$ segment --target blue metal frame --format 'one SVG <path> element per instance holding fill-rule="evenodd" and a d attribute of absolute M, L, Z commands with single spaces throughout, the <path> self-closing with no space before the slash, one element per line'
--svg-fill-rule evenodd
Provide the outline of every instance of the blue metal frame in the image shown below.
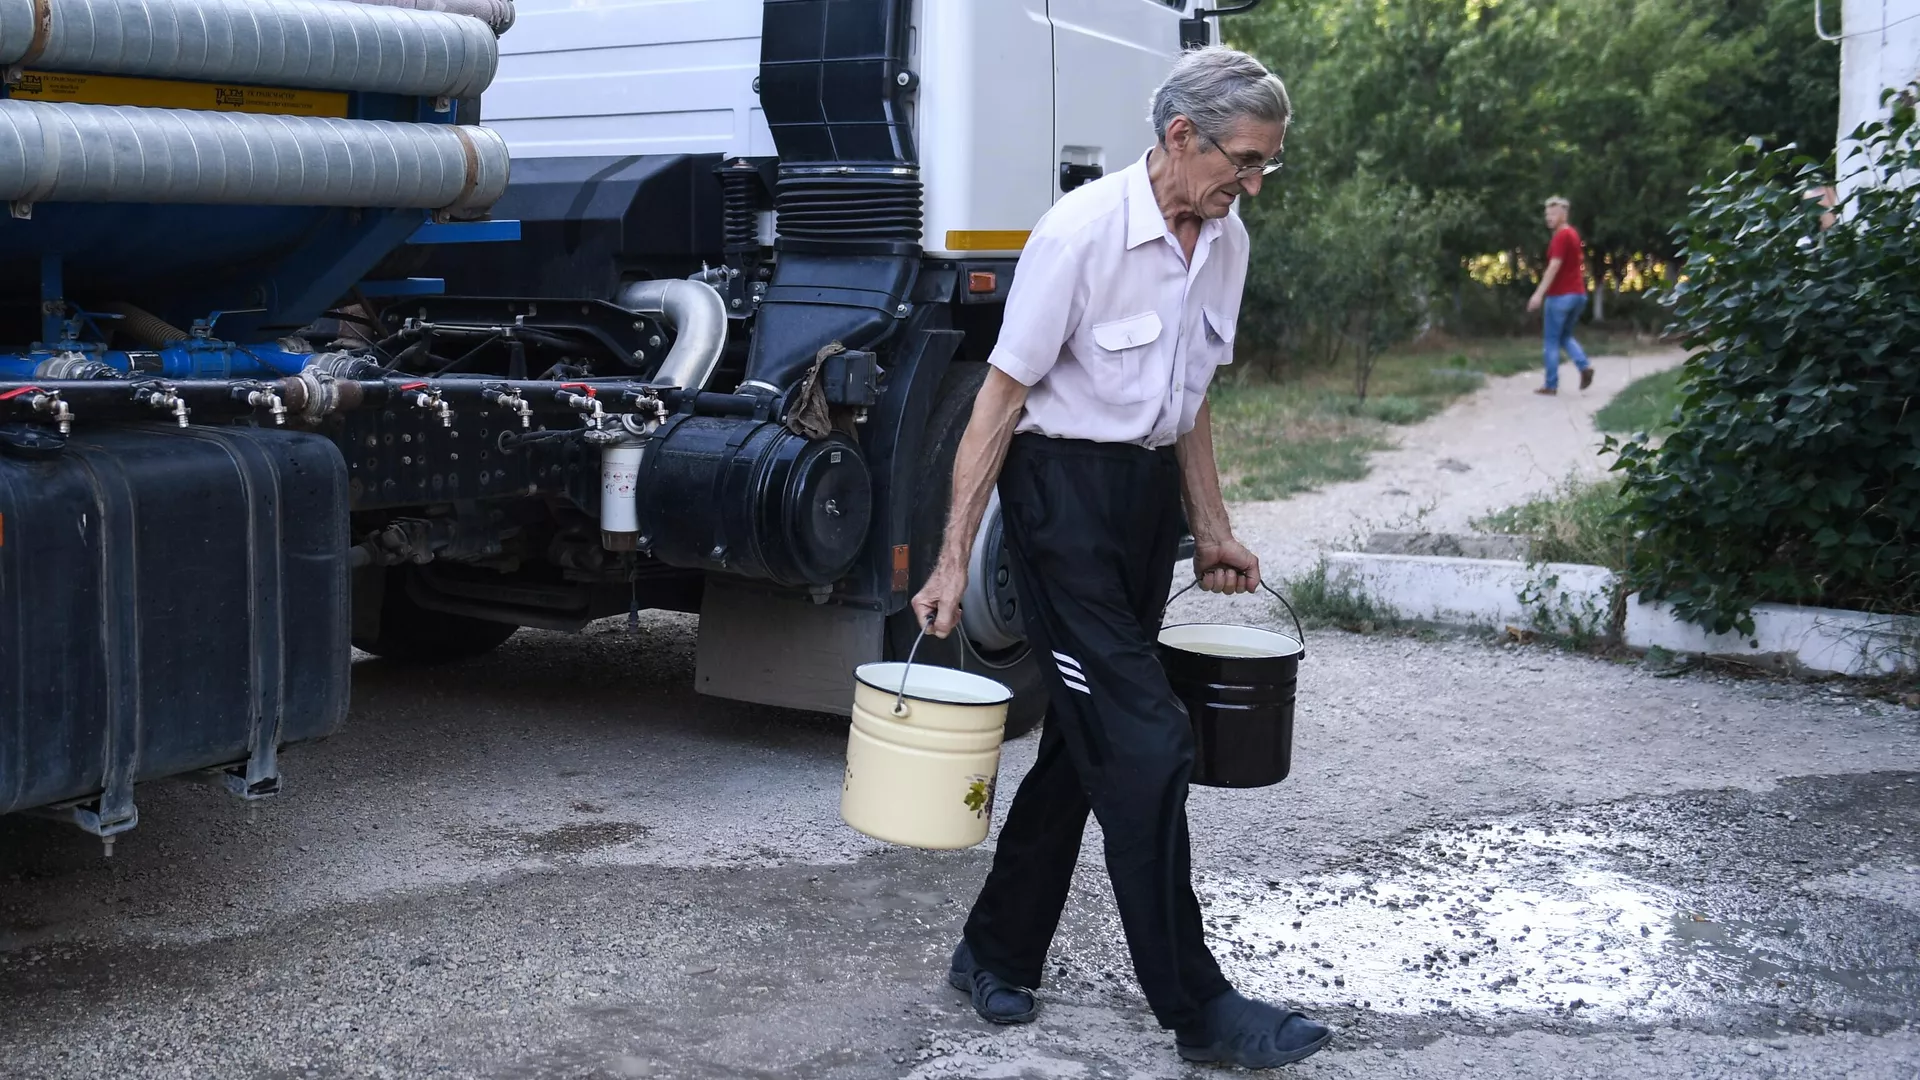
<path fill-rule="evenodd" d="M 446 291 L 444 278 L 408 278 L 395 280 L 360 282 L 359 291 L 370 297 L 397 297 L 443 295 Z"/>
<path fill-rule="evenodd" d="M 41 337 L 38 342 L 0 343 L 0 370 L 15 375 L 29 372 L 52 353 L 79 351 L 124 369 L 128 356 L 81 342 L 100 326 L 68 300 L 69 290 L 98 304 L 104 297 L 132 302 L 181 327 L 204 319 L 212 311 L 224 309 L 220 338 L 170 344 L 160 352 L 166 375 L 203 377 L 298 370 L 278 348 L 242 349 L 227 342 L 271 342 L 314 321 L 357 288 L 365 295 L 414 296 L 444 293 L 444 283 L 435 278 L 365 281 L 389 254 L 407 245 L 515 242 L 521 237 L 519 221 L 434 222 L 424 210 L 257 206 L 47 203 L 36 206 L 33 220 L 0 219 L 0 278 L 25 288 L 37 263 Z M 435 124 L 455 123 L 455 109 L 436 110 L 432 99 L 349 93 L 349 117 Z"/>
<path fill-rule="evenodd" d="M 518 242 L 521 238 L 521 222 L 517 220 L 490 220 L 486 221 L 437 223 L 431 222 L 418 228 L 406 242 L 410 245 L 428 245 L 497 242 Z"/>

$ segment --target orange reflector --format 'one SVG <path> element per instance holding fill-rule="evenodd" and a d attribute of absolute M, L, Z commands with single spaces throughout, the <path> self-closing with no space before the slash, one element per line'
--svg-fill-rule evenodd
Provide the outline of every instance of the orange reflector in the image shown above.
<path fill-rule="evenodd" d="M 1031 231 L 1021 230 L 1002 230 L 998 231 L 949 231 L 946 235 L 946 249 L 953 251 L 1016 251 L 1022 249 L 1027 241 Z"/>
<path fill-rule="evenodd" d="M 997 288 L 997 275 L 990 271 L 970 271 L 968 285 L 970 293 L 994 293 Z"/>
<path fill-rule="evenodd" d="M 907 590 L 910 586 L 910 545 L 896 545 L 893 549 L 893 563 L 892 590 L 898 592 Z"/>

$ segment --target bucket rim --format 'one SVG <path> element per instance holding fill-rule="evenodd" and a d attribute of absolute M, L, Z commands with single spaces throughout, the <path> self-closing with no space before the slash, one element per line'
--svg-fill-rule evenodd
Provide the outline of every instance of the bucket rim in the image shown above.
<path fill-rule="evenodd" d="M 1305 656 L 1305 644 L 1301 639 L 1278 630 L 1243 624 L 1209 621 L 1192 621 L 1163 625 L 1156 635 L 1156 645 L 1175 650 L 1191 656 L 1205 656 L 1216 660 L 1237 661 L 1298 659 Z M 1292 648 L 1268 655 L 1250 656 L 1223 656 L 1201 652 L 1164 639 L 1167 632 L 1190 628 L 1219 628 L 1274 637 L 1290 644 Z"/>
<path fill-rule="evenodd" d="M 987 684 L 994 688 L 999 696 L 986 700 L 953 701 L 916 692 L 911 686 L 902 694 L 899 680 L 890 681 L 868 676 L 879 669 L 891 669 L 898 674 L 908 665 L 903 661 L 877 661 L 857 666 L 854 671 L 855 682 L 890 696 L 898 695 L 908 700 L 956 707 L 979 706 L 991 707 L 1010 703 L 1015 695 L 1011 689 L 999 681 L 986 676 L 953 668 L 921 662 L 910 665 L 916 669 L 944 672 L 980 684 Z"/>

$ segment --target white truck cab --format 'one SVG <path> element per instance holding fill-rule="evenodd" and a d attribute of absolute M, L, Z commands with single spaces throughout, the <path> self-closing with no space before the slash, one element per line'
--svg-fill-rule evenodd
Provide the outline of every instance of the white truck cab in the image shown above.
<path fill-rule="evenodd" d="M 906 102 L 926 192 L 923 249 L 933 257 L 1017 253 L 1027 230 L 1066 188 L 1134 161 L 1152 144 L 1148 98 L 1179 53 L 1192 0 L 913 0 L 906 57 L 915 89 Z M 758 92 L 763 0 L 521 0 L 515 29 L 502 40 L 500 71 L 485 98 L 484 121 L 506 139 L 516 163 L 547 158 L 706 154 L 753 158 L 777 155 Z"/>

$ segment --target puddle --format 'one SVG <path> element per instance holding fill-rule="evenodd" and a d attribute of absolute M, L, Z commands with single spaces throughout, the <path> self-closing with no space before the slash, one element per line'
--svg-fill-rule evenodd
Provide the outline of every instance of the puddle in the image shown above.
<path fill-rule="evenodd" d="M 1228 976 L 1248 992 L 1295 1002 L 1403 1015 L 1558 1016 L 1618 1022 L 1682 1019 L 1743 1005 L 1795 1016 L 1911 1017 L 1920 994 L 1920 933 L 1910 921 L 1876 921 L 1885 910 L 1845 912 L 1790 885 L 1746 890 L 1743 895 L 1668 885 L 1647 869 L 1673 863 L 1675 853 L 1651 835 L 1586 823 L 1556 828 L 1506 823 L 1417 834 L 1407 844 L 1378 850 L 1357 870 L 1289 881 L 1256 882 L 1204 875 L 1198 882 L 1208 926 Z"/>

